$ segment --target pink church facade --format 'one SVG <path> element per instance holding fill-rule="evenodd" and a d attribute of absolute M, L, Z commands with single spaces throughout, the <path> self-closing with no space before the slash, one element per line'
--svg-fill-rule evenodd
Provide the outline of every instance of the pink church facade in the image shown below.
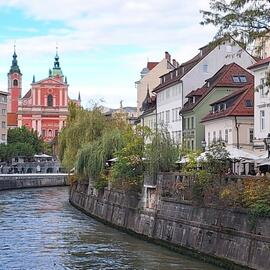
<path fill-rule="evenodd" d="M 18 91 L 18 87 L 21 83 L 21 73 L 15 72 L 12 73 L 12 77 L 9 79 L 11 87 L 9 89 L 11 100 L 10 98 L 9 113 L 17 115 L 17 124 L 19 127 L 24 126 L 35 131 L 37 131 L 38 135 L 42 136 L 45 141 L 49 142 L 54 139 L 65 125 L 68 114 L 68 105 L 70 101 L 72 101 L 80 105 L 80 95 L 78 100 L 72 100 L 68 96 L 68 85 L 67 80 L 63 75 L 60 66 L 58 54 L 56 54 L 53 69 L 49 71 L 49 76 L 42 80 L 36 82 L 34 77 L 29 91 L 20 99 L 21 87 Z M 18 80 L 18 83 L 14 81 L 13 77 Z"/>

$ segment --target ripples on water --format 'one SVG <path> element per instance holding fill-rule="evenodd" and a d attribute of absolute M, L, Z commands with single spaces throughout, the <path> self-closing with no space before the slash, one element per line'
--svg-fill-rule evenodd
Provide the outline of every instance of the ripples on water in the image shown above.
<path fill-rule="evenodd" d="M 104 225 L 85 215 L 71 206 L 68 202 L 68 190 L 65 186 L 55 188 L 31 189 L 8 191 L 0 191 L 0 270 L 60 270 L 64 269 L 103 270 L 121 269 L 132 270 L 218 270 L 219 268 L 206 264 L 178 254 L 161 247 L 142 241 Z"/>

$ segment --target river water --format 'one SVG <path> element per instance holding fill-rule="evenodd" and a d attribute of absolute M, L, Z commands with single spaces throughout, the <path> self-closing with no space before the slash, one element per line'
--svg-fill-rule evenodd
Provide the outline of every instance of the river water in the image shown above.
<path fill-rule="evenodd" d="M 178 254 L 156 245 L 143 241 L 104 225 L 85 215 L 70 205 L 68 201 L 68 190 L 65 186 L 56 188 L 26 189 L 0 192 L 0 270 L 58 270 L 62 269 L 107 270 L 111 269 L 144 270 L 218 270 L 218 268 Z"/>

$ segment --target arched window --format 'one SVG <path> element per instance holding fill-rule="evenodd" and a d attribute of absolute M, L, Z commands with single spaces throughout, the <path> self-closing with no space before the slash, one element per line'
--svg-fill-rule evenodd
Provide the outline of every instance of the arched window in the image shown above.
<path fill-rule="evenodd" d="M 13 81 L 13 86 L 18 86 L 18 81 L 19 80 L 15 79 Z"/>
<path fill-rule="evenodd" d="M 48 95 L 47 100 L 47 106 L 48 106 L 52 107 L 53 105 L 53 97 L 50 93 L 50 95 Z"/>

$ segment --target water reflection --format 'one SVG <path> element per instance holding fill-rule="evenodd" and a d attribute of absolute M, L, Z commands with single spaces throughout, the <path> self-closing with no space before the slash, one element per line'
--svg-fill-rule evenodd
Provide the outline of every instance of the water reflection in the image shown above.
<path fill-rule="evenodd" d="M 175 253 L 161 247 L 142 241 L 104 225 L 90 218 L 71 206 L 68 202 L 68 190 L 65 186 L 58 188 L 51 188 L 5 191 L 0 192 L 0 265 L 0 270 L 9 270 L 13 269 L 28 270 L 72 269 L 93 270 L 101 269 L 106 270 L 116 269 L 137 270 L 192 270 L 217 270 L 218 268 Z"/>

